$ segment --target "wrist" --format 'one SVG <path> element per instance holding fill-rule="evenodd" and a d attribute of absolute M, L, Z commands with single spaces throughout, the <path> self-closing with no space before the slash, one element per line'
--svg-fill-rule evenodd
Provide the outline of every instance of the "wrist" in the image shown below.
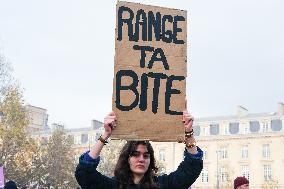
<path fill-rule="evenodd" d="M 99 141 L 104 145 L 105 145 L 109 142 L 104 138 L 103 138 L 101 134 L 99 138 L 98 137 L 98 141 Z"/>
<path fill-rule="evenodd" d="M 190 131 L 186 131 L 185 129 L 185 138 L 189 138 L 193 136 L 194 132 L 192 128 Z"/>
<path fill-rule="evenodd" d="M 196 146 L 196 141 L 193 135 L 189 136 L 191 137 L 186 137 L 185 135 L 185 138 L 184 143 L 187 148 L 194 148 L 192 147 Z"/>
<path fill-rule="evenodd" d="M 196 142 L 195 140 L 185 140 L 185 146 L 187 150 L 190 154 L 197 154 L 198 153 L 197 149 Z"/>
<path fill-rule="evenodd" d="M 110 136 L 112 134 L 105 132 L 103 133 L 102 133 L 101 137 L 105 140 L 107 140 Z"/>
<path fill-rule="evenodd" d="M 108 143 L 107 141 L 110 136 L 110 134 L 106 132 L 103 133 L 103 135 L 102 133 L 98 139 L 98 141 L 99 141 L 105 145 Z"/>

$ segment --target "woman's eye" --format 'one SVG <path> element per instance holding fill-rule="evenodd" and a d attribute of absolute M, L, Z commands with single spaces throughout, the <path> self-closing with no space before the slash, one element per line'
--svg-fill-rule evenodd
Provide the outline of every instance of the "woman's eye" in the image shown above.
<path fill-rule="evenodd" d="M 150 154 L 146 153 L 144 154 L 143 155 L 144 159 L 149 159 L 150 158 Z"/>

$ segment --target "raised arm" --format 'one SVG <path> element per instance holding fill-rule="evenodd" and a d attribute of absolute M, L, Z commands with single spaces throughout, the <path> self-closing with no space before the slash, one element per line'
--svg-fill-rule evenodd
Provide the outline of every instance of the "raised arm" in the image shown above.
<path fill-rule="evenodd" d="M 94 159 L 98 157 L 99 156 L 101 151 L 103 147 L 107 142 L 107 140 L 111 135 L 113 130 L 115 129 L 116 125 L 116 121 L 117 119 L 115 114 L 112 110 L 104 119 L 104 131 L 102 135 L 101 135 L 99 139 L 94 146 L 90 151 L 89 153 L 90 157 L 94 158 Z"/>
<path fill-rule="evenodd" d="M 113 130 L 116 126 L 116 117 L 114 113 L 115 112 L 110 112 L 106 117 L 104 120 L 104 131 L 103 133 L 90 151 L 82 154 L 79 159 L 79 163 L 76 169 L 75 174 L 77 180 L 82 189 L 108 189 L 112 188 L 117 185 L 116 184 L 116 180 L 108 177 L 104 175 L 97 171 L 97 167 L 98 165 L 100 160 L 99 156 L 103 147 L 106 142 L 107 144 L 107 139 L 110 137 Z"/>
<path fill-rule="evenodd" d="M 184 156 L 184 160 L 181 162 L 176 171 L 173 172 L 168 175 L 164 175 L 159 177 L 160 183 L 168 188 L 175 189 L 188 189 L 188 187 L 192 185 L 198 177 L 203 167 L 203 163 L 202 158 L 203 154 L 202 150 L 195 145 L 195 140 L 193 134 L 193 118 L 188 112 L 185 105 L 185 109 L 183 112 L 183 116 L 182 120 L 184 124 L 185 137 L 184 138 L 185 147 Z"/>
<path fill-rule="evenodd" d="M 195 144 L 195 139 L 193 133 L 193 120 L 194 120 L 192 116 L 188 113 L 187 109 L 186 108 L 183 112 L 183 119 L 185 135 L 185 142 L 187 150 L 190 154 L 196 154 L 198 153 L 197 148 Z"/>

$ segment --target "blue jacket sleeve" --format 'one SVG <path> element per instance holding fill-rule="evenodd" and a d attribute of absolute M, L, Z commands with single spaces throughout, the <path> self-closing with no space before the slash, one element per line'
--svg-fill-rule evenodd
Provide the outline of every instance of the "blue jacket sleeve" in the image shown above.
<path fill-rule="evenodd" d="M 75 172 L 75 176 L 78 183 L 81 187 L 83 189 L 108 189 L 113 188 L 114 185 L 116 185 L 116 180 L 112 178 L 110 178 L 102 174 L 96 170 L 100 160 L 100 157 L 94 159 L 89 156 L 88 152 L 86 152 L 80 156 L 78 165 Z"/>
<path fill-rule="evenodd" d="M 197 179 L 203 168 L 203 163 L 202 159 L 203 155 L 203 151 L 198 147 L 197 146 L 198 153 L 196 154 L 190 154 L 185 148 L 184 155 L 184 160 L 181 162 L 176 171 L 173 172 L 168 175 L 163 175 L 158 177 L 158 181 L 161 186 L 166 189 L 188 189 L 195 181 Z"/>

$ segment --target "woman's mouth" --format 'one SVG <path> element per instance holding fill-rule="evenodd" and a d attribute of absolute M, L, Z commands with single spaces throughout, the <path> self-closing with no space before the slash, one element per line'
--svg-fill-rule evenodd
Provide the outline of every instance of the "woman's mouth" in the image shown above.
<path fill-rule="evenodd" d="M 142 165 L 138 165 L 135 167 L 140 168 L 144 168 L 146 166 Z"/>

